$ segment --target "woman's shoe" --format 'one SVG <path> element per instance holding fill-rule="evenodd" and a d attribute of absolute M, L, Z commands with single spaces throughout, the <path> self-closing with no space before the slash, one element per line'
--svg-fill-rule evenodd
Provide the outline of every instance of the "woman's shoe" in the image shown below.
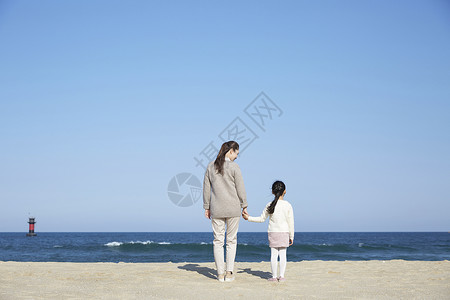
<path fill-rule="evenodd" d="M 272 277 L 268 279 L 268 281 L 273 282 L 279 281 L 278 280 L 278 279 L 274 277 Z"/>
<path fill-rule="evenodd" d="M 281 281 L 286 281 L 286 279 L 285 278 L 280 276 L 279 278 L 278 276 L 278 281 L 283 282 Z"/>
<path fill-rule="evenodd" d="M 234 280 L 235 278 L 234 273 L 231 271 L 227 271 L 225 279 L 225 281 L 230 282 Z"/>
<path fill-rule="evenodd" d="M 219 274 L 218 277 L 217 276 L 219 282 L 224 282 L 225 280 L 225 274 Z"/>

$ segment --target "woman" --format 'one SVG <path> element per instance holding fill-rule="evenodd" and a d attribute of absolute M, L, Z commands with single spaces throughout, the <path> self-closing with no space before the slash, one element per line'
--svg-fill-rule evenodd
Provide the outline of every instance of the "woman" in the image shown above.
<path fill-rule="evenodd" d="M 228 141 L 222 145 L 215 161 L 210 162 L 205 173 L 203 189 L 203 206 L 205 210 L 205 216 L 212 220 L 212 225 L 214 236 L 213 246 L 214 248 L 214 256 L 219 282 L 234 281 L 234 264 L 236 252 L 238 227 L 242 208 L 242 213 L 247 213 L 247 204 L 244 184 L 241 172 L 239 167 L 234 161 L 237 157 L 239 153 L 239 146 L 237 142 L 233 141 Z M 225 230 L 226 232 L 226 271 L 224 261 L 224 244 Z"/>

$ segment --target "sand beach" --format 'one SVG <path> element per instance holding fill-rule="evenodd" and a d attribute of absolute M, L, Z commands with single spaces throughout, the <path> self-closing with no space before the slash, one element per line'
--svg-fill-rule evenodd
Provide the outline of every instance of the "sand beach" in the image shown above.
<path fill-rule="evenodd" d="M 393 260 L 389 261 L 312 261 L 288 262 L 286 277 L 287 281 L 271 283 L 266 280 L 270 275 L 270 262 L 251 263 L 239 262 L 235 265 L 236 281 L 223 283 L 216 281 L 214 263 L 73 263 L 51 262 L 0 262 L 0 299 L 234 299 L 399 299 L 450 299 L 450 261 L 414 261 Z"/>

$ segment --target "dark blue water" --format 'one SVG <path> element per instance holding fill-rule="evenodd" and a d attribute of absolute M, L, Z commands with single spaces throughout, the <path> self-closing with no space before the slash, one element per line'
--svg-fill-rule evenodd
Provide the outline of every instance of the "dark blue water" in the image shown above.
<path fill-rule="evenodd" d="M 212 247 L 213 233 L 40 233 L 35 237 L 26 237 L 24 233 L 0 233 L 0 261 L 44 261 L 67 262 L 208 262 L 214 261 Z M 294 245 L 288 248 L 288 261 L 317 260 L 390 260 L 394 259 L 435 261 L 440 260 L 450 260 L 450 233 L 347 233 L 296 233 Z M 244 233 L 238 233 L 238 247 L 236 261 L 258 262 L 269 260 L 270 251 L 267 240 L 267 233 Z"/>

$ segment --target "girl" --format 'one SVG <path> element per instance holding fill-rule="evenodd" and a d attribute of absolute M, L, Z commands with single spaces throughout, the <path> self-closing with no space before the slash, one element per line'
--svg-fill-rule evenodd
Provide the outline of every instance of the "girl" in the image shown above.
<path fill-rule="evenodd" d="M 269 216 L 268 236 L 269 242 L 269 246 L 271 249 L 271 262 L 272 278 L 267 279 L 270 281 L 285 281 L 284 275 L 286 268 L 286 253 L 287 247 L 293 244 L 294 236 L 294 224 L 293 209 L 290 203 L 283 199 L 286 192 L 286 188 L 284 183 L 280 181 L 275 181 L 272 186 L 272 192 L 275 196 L 274 200 L 266 205 L 266 206 L 260 217 L 250 217 L 246 211 L 242 214 L 243 218 L 251 222 L 264 222 Z M 277 267 L 278 255 L 280 258 L 280 276 L 277 278 Z"/>

